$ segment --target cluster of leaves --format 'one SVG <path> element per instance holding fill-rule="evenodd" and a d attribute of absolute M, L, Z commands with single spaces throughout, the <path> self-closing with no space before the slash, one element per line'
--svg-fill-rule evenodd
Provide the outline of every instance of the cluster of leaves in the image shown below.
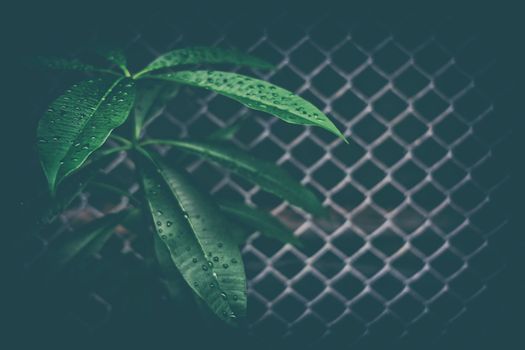
<path fill-rule="evenodd" d="M 271 215 L 239 202 L 219 201 L 201 190 L 180 164 L 171 164 L 158 155 L 152 145 L 168 145 L 181 152 L 200 156 L 223 167 L 296 206 L 315 214 L 323 213 L 322 205 L 315 195 L 274 164 L 257 158 L 228 142 L 238 129 L 238 125 L 217 131 L 204 140 L 142 139 L 144 126 L 162 105 L 177 92 L 180 85 L 188 85 L 206 89 L 236 100 L 249 108 L 266 112 L 289 123 L 321 127 L 344 139 L 343 135 L 327 117 L 311 103 L 284 89 L 255 78 L 235 73 L 213 70 L 199 70 L 197 67 L 229 64 L 259 69 L 271 69 L 271 65 L 260 59 L 232 50 L 196 47 L 175 50 L 162 55 L 134 75 L 128 70 L 126 57 L 119 51 L 106 50 L 100 54 L 107 62 L 107 66 L 99 67 L 76 60 L 39 58 L 36 63 L 50 69 L 86 72 L 87 78 L 72 86 L 53 102 L 39 122 L 37 134 L 40 160 L 47 179 L 53 204 L 46 214 L 51 215 L 66 207 L 87 184 L 91 183 L 129 197 L 134 208 L 95 220 L 83 229 L 58 241 L 49 251 L 47 262 L 53 271 L 74 260 L 99 251 L 118 224 L 128 225 L 139 211 L 151 219 L 156 232 L 153 236 L 155 255 L 167 281 L 184 280 L 203 304 L 207 305 L 211 312 L 228 324 L 237 324 L 246 312 L 246 279 L 239 247 L 245 237 L 245 227 L 250 227 L 286 243 L 301 244 L 287 228 Z M 127 151 L 135 165 L 142 190 L 138 198 L 111 184 L 96 181 L 99 160 L 121 151 Z M 129 139 L 111 132 L 127 121 L 131 124 Z M 119 146 L 101 148 L 110 136 L 117 141 Z"/>

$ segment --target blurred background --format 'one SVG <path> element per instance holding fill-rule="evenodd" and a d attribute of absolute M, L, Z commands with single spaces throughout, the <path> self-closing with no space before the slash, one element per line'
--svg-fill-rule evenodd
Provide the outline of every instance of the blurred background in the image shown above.
<path fill-rule="evenodd" d="M 3 128 L 8 206 L 4 239 L 19 248 L 10 250 L 5 298 L 8 333 L 22 349 L 45 345 L 84 347 L 215 347 L 364 349 L 401 348 L 521 348 L 524 310 L 523 238 L 517 221 L 524 205 L 521 200 L 522 127 L 523 29 L 515 8 L 466 4 L 393 4 L 348 5 L 200 3 L 141 7 L 88 3 L 76 4 L 12 6 L 5 30 L 8 127 Z M 84 221 L 127 206 L 127 200 L 99 191 L 86 191 L 53 226 L 19 244 L 17 234 L 25 223 L 23 206 L 45 185 L 34 149 L 36 123 L 49 102 L 79 77 L 32 72 L 19 63 L 27 56 L 48 55 L 75 57 L 103 41 L 119 45 L 129 56 L 133 69 L 172 49 L 200 45 L 233 47 L 261 57 L 277 65 L 271 72 L 241 70 L 299 93 L 329 115 L 350 140 L 349 146 L 323 131 L 286 124 L 263 113 L 254 112 L 213 93 L 186 88 L 146 127 L 149 138 L 199 137 L 244 118 L 245 122 L 234 141 L 238 146 L 281 165 L 319 195 L 330 210 L 329 219 L 318 220 L 205 161 L 190 159 L 186 166 L 207 190 L 219 196 L 240 199 L 270 211 L 284 222 L 306 245 L 301 249 L 272 241 L 254 232 L 242 249 L 249 282 L 249 326 L 236 332 L 204 323 L 198 316 L 186 313 L 169 301 L 158 277 L 143 267 L 142 247 L 146 234 L 119 230 L 99 256 L 70 276 L 70 280 L 46 290 L 36 287 L 22 277 L 46 250 L 48 244 Z M 105 170 L 133 192 L 137 190 L 128 162 L 120 155 L 107 164 Z M 163 156 L 174 157 L 168 149 L 160 149 Z"/>

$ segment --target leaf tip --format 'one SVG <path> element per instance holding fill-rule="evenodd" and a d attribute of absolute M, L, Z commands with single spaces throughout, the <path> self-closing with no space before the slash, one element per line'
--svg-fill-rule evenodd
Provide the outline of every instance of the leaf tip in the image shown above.
<path fill-rule="evenodd" d="M 297 237 L 293 236 L 289 243 L 291 244 L 295 247 L 299 249 L 304 249 L 305 247 L 304 243 Z"/>
<path fill-rule="evenodd" d="M 262 69 L 267 69 L 269 70 L 274 69 L 278 66 L 277 65 L 269 62 L 265 60 L 260 59 L 259 68 Z"/>

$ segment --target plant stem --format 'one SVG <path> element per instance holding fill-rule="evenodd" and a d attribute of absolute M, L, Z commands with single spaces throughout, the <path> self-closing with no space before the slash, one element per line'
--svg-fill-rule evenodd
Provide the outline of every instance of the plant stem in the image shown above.
<path fill-rule="evenodd" d="M 133 79 L 137 79 L 141 77 L 139 76 L 141 76 L 147 72 L 143 70 L 141 71 L 140 71 L 136 73 L 132 76 Z"/>
<path fill-rule="evenodd" d="M 125 138 L 115 134 L 111 134 L 110 137 L 111 138 L 125 145 L 131 146 L 133 142 Z"/>
<path fill-rule="evenodd" d="M 162 144 L 176 146 L 179 144 L 178 141 L 174 140 L 169 140 L 153 139 L 149 139 L 151 140 L 147 140 L 140 143 L 140 146 L 143 146 L 155 144 Z"/>
<path fill-rule="evenodd" d="M 105 183 L 93 181 L 92 180 L 89 184 L 109 191 L 129 198 L 132 203 L 137 207 L 140 207 L 140 202 L 130 193 L 118 187 Z"/>
<path fill-rule="evenodd" d="M 102 151 L 99 156 L 94 159 L 93 161 L 97 161 L 104 157 L 123 151 L 125 151 L 129 150 L 133 148 L 131 144 L 128 145 L 115 147 L 107 150 Z"/>
<path fill-rule="evenodd" d="M 146 156 L 146 158 L 149 158 L 149 155 L 146 150 L 144 150 L 141 146 L 142 144 L 138 145 L 136 145 L 135 150 L 140 153 L 144 156 Z"/>
<path fill-rule="evenodd" d="M 79 168 L 79 170 L 84 169 L 91 166 L 101 160 L 109 156 L 119 152 L 126 151 L 127 151 L 133 148 L 133 147 L 130 143 L 129 145 L 113 147 L 113 148 L 106 150 L 100 151 L 100 153 L 96 155 L 88 162 Z"/>
<path fill-rule="evenodd" d="M 158 144 L 162 144 L 171 146 L 175 146 L 175 147 L 179 145 L 177 140 L 170 140 L 150 139 L 152 140 L 147 140 L 140 143 L 140 146 L 144 146 Z M 181 156 L 176 159 L 177 164 L 182 164 L 189 156 L 189 154 L 183 152 L 178 154 Z"/>
<path fill-rule="evenodd" d="M 122 75 L 118 72 L 108 69 L 97 69 L 96 72 L 105 73 L 113 75 L 120 77 L 122 77 Z"/>
<path fill-rule="evenodd" d="M 132 77 L 132 75 L 128 69 L 126 68 L 128 67 L 122 66 L 121 68 L 124 73 L 126 77 Z"/>

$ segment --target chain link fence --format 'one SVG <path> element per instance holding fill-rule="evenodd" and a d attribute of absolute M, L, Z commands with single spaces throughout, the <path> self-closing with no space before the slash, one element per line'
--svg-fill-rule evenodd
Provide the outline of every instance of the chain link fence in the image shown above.
<path fill-rule="evenodd" d="M 493 106 L 490 89 L 483 89 L 483 77 L 493 71 L 495 63 L 483 55 L 483 41 L 475 36 L 455 30 L 446 19 L 429 31 L 405 25 L 392 28 L 378 21 L 340 22 L 327 15 L 302 25 L 291 24 L 283 13 L 251 33 L 241 23 L 209 24 L 212 35 L 196 38 L 171 24 L 154 20 L 138 28 L 125 49 L 145 62 L 168 50 L 198 43 L 243 49 L 277 64 L 271 72 L 243 71 L 285 87 L 305 97 L 330 116 L 350 140 L 350 146 L 321 130 L 285 124 L 277 119 L 248 109 L 213 93 L 186 88 L 147 125 L 147 136 L 159 138 L 201 136 L 243 118 L 247 119 L 234 141 L 237 145 L 284 167 L 320 196 L 331 212 L 327 219 L 316 219 L 205 161 L 191 159 L 187 169 L 217 196 L 232 196 L 270 211 L 284 222 L 306 245 L 302 249 L 272 241 L 254 232 L 242 249 L 248 275 L 250 332 L 275 339 L 301 339 L 311 344 L 366 344 L 374 339 L 393 341 L 424 333 L 437 338 L 469 309 L 469 303 L 486 290 L 488 281 L 504 266 L 504 256 L 489 243 L 505 229 L 508 220 L 497 201 L 499 192 L 505 187 L 510 175 L 497 157 L 497 149 L 510 135 Z M 125 198 L 116 198 L 113 203 L 93 192 L 83 194 L 73 210 L 61 216 L 61 235 L 75 220 L 128 206 Z M 88 297 L 90 307 L 73 311 L 75 318 L 93 327 L 104 323 L 111 315 L 111 304 L 101 291 L 94 290 Z M 139 189 L 129 174 L 130 164 L 122 155 L 105 170 L 127 182 L 131 191 Z M 135 237 L 124 234 L 110 243 L 128 256 L 140 259 L 140 252 L 134 246 Z M 167 157 L 173 156 L 168 148 L 158 149 Z"/>

